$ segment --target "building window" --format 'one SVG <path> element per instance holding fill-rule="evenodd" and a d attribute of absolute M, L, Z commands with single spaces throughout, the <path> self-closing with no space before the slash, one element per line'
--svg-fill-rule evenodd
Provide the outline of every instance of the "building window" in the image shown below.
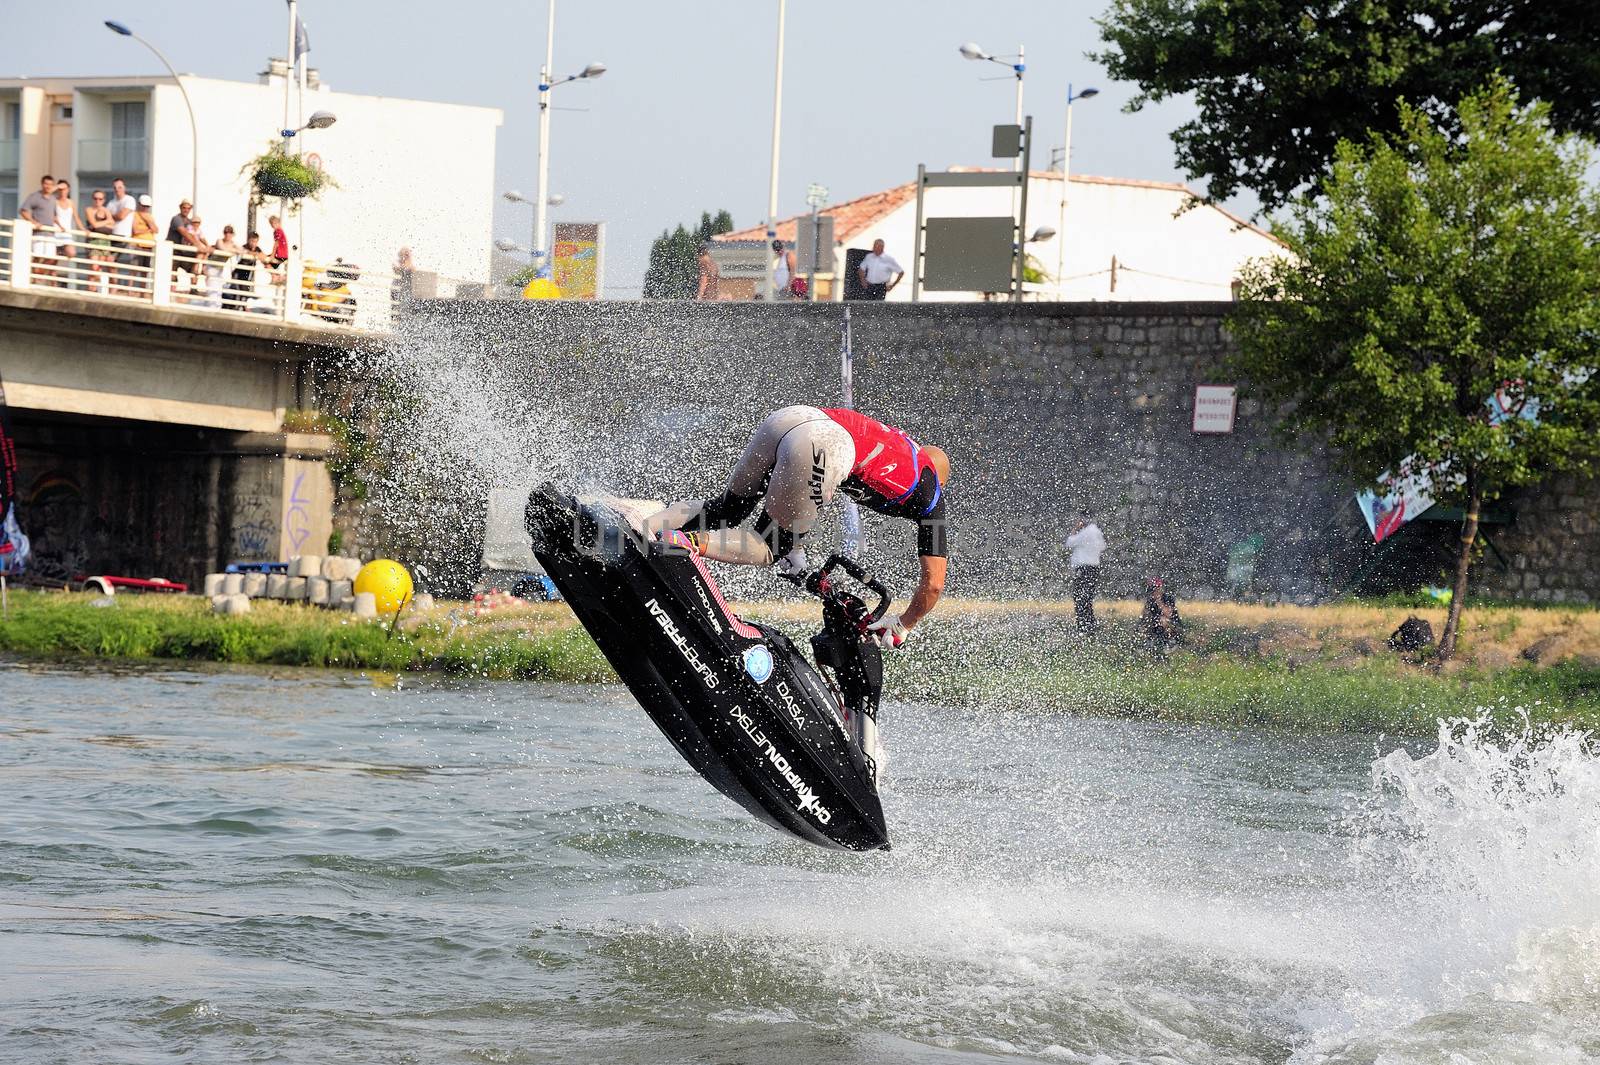
<path fill-rule="evenodd" d="M 146 101 L 118 101 L 110 104 L 111 121 L 110 169 L 116 171 L 133 171 L 142 172 L 147 169 L 146 144 Z"/>
<path fill-rule="evenodd" d="M 18 102 L 7 101 L 0 104 L 0 172 L 15 172 L 19 166 L 20 132 L 20 120 L 21 108 Z"/>
<path fill-rule="evenodd" d="M 53 120 L 57 122 L 71 121 L 73 117 L 73 106 L 70 104 L 55 104 L 53 107 Z"/>

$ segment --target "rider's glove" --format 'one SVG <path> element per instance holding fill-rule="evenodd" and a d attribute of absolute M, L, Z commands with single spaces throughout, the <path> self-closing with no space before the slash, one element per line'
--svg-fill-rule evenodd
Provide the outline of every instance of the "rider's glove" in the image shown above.
<path fill-rule="evenodd" d="M 803 576 L 809 569 L 809 563 L 803 548 L 796 547 L 776 561 L 775 568 L 780 576 L 791 577 Z"/>
<path fill-rule="evenodd" d="M 903 645 L 909 637 L 910 631 L 902 622 L 900 615 L 888 615 L 867 626 L 866 636 L 881 647 L 897 648 Z"/>
<path fill-rule="evenodd" d="M 678 531 L 665 532 L 661 537 L 662 541 L 670 546 L 678 548 L 694 555 L 704 555 L 704 546 L 700 534 Z"/>

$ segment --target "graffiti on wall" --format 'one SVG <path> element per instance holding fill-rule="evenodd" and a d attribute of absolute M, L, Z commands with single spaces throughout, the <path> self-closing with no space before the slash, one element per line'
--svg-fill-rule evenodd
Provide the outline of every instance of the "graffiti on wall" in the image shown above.
<path fill-rule="evenodd" d="M 279 530 L 274 507 L 267 498 L 258 494 L 247 494 L 236 498 L 232 537 L 232 552 L 239 560 L 277 560 L 269 555 Z"/>
<path fill-rule="evenodd" d="M 303 545 L 311 534 L 310 523 L 311 519 L 310 508 L 312 500 L 302 495 L 305 471 L 296 472 L 284 522 L 284 527 L 289 543 L 289 549 L 292 554 L 299 554 Z"/>

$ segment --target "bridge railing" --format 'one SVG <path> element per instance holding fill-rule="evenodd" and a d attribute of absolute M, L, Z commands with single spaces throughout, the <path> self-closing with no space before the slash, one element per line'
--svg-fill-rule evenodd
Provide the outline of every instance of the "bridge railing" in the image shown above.
<path fill-rule="evenodd" d="M 268 255 L 226 255 L 216 250 L 204 257 L 195 249 L 151 237 L 140 239 L 37 227 L 23 219 L 0 219 L 0 287 L 103 300 L 129 301 L 196 312 L 251 314 L 321 328 L 382 332 L 391 327 L 395 309 L 410 293 L 410 280 L 388 271 L 366 269 L 337 259 L 331 263 L 305 259 L 295 252 L 283 262 L 273 262 Z"/>

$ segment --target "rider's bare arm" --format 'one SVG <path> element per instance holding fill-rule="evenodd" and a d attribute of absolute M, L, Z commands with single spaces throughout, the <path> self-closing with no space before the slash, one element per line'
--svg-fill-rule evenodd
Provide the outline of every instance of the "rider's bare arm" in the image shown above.
<path fill-rule="evenodd" d="M 907 629 L 911 629 L 934 608 L 944 592 L 947 569 L 947 558 L 939 556 L 925 555 L 920 558 L 921 570 L 919 582 L 906 609 L 900 616 L 901 622 Z"/>

